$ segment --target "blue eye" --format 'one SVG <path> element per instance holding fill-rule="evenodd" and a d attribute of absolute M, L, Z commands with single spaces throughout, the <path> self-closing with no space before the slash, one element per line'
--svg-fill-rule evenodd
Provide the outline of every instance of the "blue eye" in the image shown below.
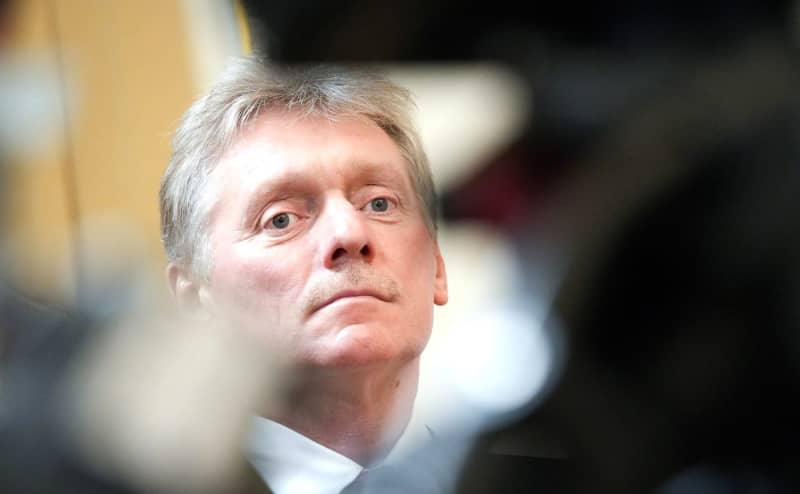
<path fill-rule="evenodd" d="M 292 220 L 295 215 L 291 213 L 280 213 L 270 218 L 268 226 L 277 229 L 284 229 L 288 227 L 292 221 Z"/>
<path fill-rule="evenodd" d="M 390 204 L 388 199 L 384 198 L 376 198 L 371 201 L 370 204 L 372 210 L 378 212 L 384 212 L 388 210 Z"/>

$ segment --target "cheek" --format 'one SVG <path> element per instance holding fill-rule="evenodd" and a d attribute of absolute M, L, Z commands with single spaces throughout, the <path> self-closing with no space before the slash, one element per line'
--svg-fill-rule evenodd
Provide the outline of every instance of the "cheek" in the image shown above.
<path fill-rule="evenodd" d="M 244 309 L 254 309 L 260 307 L 273 308 L 277 305 L 281 305 L 283 300 L 297 294 L 299 273 L 291 268 L 292 262 L 280 256 L 276 259 L 268 258 L 261 253 L 250 252 L 246 249 L 234 249 L 227 252 L 215 263 L 212 281 L 212 287 L 219 298 L 227 301 L 227 305 Z"/>
<path fill-rule="evenodd" d="M 426 231 L 421 234 L 418 231 L 416 235 L 407 237 L 414 240 L 409 245 L 405 245 L 402 251 L 403 257 L 402 256 L 403 263 L 400 267 L 402 273 L 408 277 L 408 281 L 414 284 L 416 289 L 426 293 L 433 292 L 436 270 L 436 263 L 434 246 Z"/>

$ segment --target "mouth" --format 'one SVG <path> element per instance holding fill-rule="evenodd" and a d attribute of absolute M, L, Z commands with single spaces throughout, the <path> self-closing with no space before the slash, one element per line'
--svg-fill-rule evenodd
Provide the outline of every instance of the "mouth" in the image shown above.
<path fill-rule="evenodd" d="M 388 302 L 389 300 L 385 295 L 375 290 L 365 289 L 359 289 L 355 290 L 344 290 L 337 293 L 327 299 L 313 310 L 315 312 L 340 300 L 351 298 L 368 297 L 377 299 L 381 301 Z"/>

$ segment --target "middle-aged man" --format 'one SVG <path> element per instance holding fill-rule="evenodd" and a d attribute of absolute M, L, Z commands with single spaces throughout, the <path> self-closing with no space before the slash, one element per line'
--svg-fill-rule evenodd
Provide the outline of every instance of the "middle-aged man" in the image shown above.
<path fill-rule="evenodd" d="M 168 282 L 180 305 L 256 335 L 268 353 L 284 358 L 292 372 L 284 399 L 266 405 L 256 422 L 250 460 L 274 492 L 340 492 L 366 468 L 381 462 L 401 437 L 410 419 L 417 387 L 420 355 L 429 339 L 434 305 L 447 302 L 446 269 L 436 241 L 436 199 L 428 162 L 410 118 L 412 102 L 407 91 L 374 74 L 329 68 L 277 69 L 252 58 L 238 60 L 185 114 L 174 138 L 172 157 L 161 184 L 162 235 L 168 259 Z"/>

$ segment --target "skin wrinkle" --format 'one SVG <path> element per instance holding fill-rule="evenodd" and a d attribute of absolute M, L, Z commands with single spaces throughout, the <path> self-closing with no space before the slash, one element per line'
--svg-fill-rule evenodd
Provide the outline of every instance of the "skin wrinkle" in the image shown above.
<path fill-rule="evenodd" d="M 292 164 L 288 163 L 282 176 L 259 184 L 249 193 L 252 197 L 243 214 L 241 228 L 245 235 L 252 235 L 261 213 L 273 203 L 296 197 L 311 201 L 315 191 L 304 174 L 292 171 Z M 385 171 L 392 167 L 387 163 L 356 160 L 351 165 L 346 173 L 359 177 L 359 181 L 354 182 L 346 196 L 351 197 L 359 190 L 369 186 L 378 186 L 399 190 L 411 186 L 410 165 L 406 162 L 403 179 L 406 183 L 398 183 L 397 177 Z M 223 189 L 228 178 L 226 174 L 218 171 L 216 166 L 212 172 L 212 178 L 207 187 L 208 192 L 218 196 L 219 190 Z M 245 166 L 247 175 L 257 176 L 268 157 L 253 160 Z M 412 192 L 411 197 L 423 219 L 427 221 L 423 212 L 419 194 Z M 225 155 L 225 159 L 234 159 L 242 150 L 240 146 L 234 145 Z M 406 197 L 399 196 L 397 206 L 404 210 L 408 210 Z M 213 222 L 213 213 L 216 208 L 216 200 L 209 217 Z M 324 169 L 325 163 L 316 163 L 315 167 Z M 431 231 L 431 236 L 435 237 L 435 232 Z"/>

